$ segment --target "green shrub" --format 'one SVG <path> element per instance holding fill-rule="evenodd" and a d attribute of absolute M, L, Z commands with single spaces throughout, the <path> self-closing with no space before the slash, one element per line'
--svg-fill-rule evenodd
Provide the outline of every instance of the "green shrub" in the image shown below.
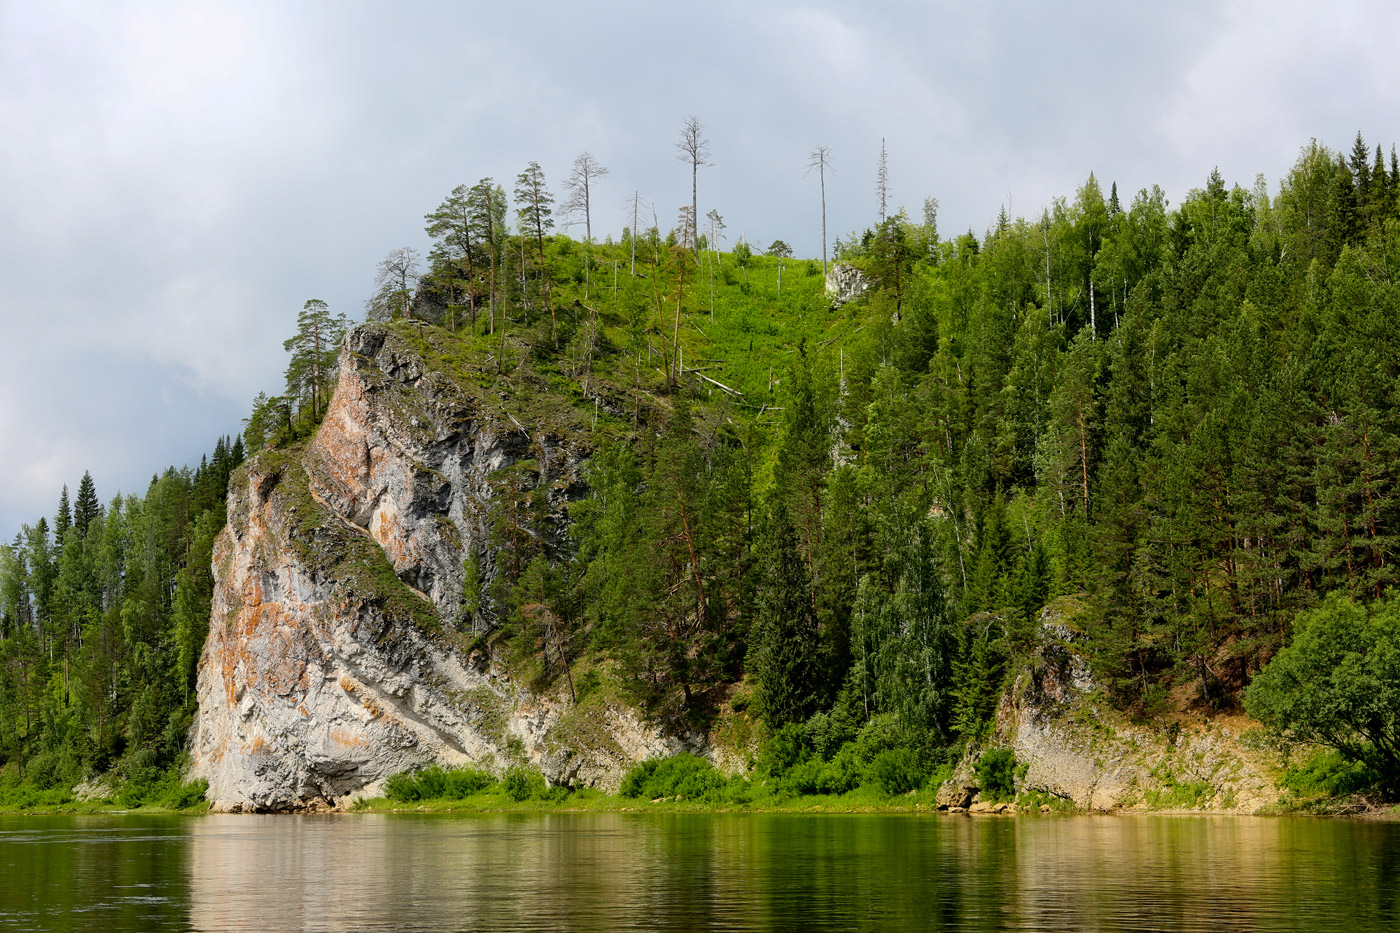
<path fill-rule="evenodd" d="M 461 799 L 482 792 L 488 788 L 495 782 L 494 778 L 489 772 L 464 767 L 451 769 L 446 772 L 447 795 L 453 799 Z"/>
<path fill-rule="evenodd" d="M 396 802 L 411 802 L 436 799 L 462 799 L 483 791 L 494 783 L 494 778 L 487 772 L 465 767 L 448 769 L 433 765 L 419 771 L 393 775 L 385 781 L 385 796 Z"/>
<path fill-rule="evenodd" d="M 1400 799 L 1400 594 L 1391 591 L 1383 601 L 1361 605 L 1336 592 L 1319 606 L 1296 617 L 1292 639 L 1254 679 L 1244 695 L 1246 710 L 1265 725 L 1297 741 L 1331 745 L 1343 756 L 1376 772 L 1384 791 Z"/>
<path fill-rule="evenodd" d="M 688 753 L 682 753 L 663 759 L 649 759 L 632 768 L 624 778 L 621 790 L 623 797 L 648 799 L 675 798 L 690 800 L 718 800 L 723 798 L 728 781 L 710 762 Z"/>
<path fill-rule="evenodd" d="M 993 802 L 1008 801 L 1014 798 L 1016 762 L 1014 752 L 1010 749 L 990 749 L 982 754 L 976 766 L 976 772 L 982 798 Z"/>
<path fill-rule="evenodd" d="M 781 791 L 795 795 L 811 795 L 820 792 L 822 772 L 826 764 L 819 759 L 811 756 L 788 769 L 779 784 Z"/>
<path fill-rule="evenodd" d="M 507 771 L 503 783 L 506 793 L 514 800 L 518 802 L 534 798 L 544 797 L 548 789 L 543 775 L 538 771 L 525 766 L 517 766 Z"/>
<path fill-rule="evenodd" d="M 842 794 L 853 790 L 866 780 L 867 763 L 861 761 L 853 744 L 846 744 L 822 768 L 817 780 L 819 792 L 825 794 Z"/>
<path fill-rule="evenodd" d="M 198 809 L 207 806 L 206 796 L 208 788 L 208 781 L 202 778 L 189 783 L 175 783 L 162 797 L 159 802 L 161 806 L 176 810 Z"/>
<path fill-rule="evenodd" d="M 869 765 L 879 753 L 890 749 L 909 745 L 909 738 L 901 728 L 894 715 L 884 714 L 872 718 L 860 729 L 855 742 L 855 750 L 859 760 Z"/>
<path fill-rule="evenodd" d="M 808 744 L 820 756 L 825 760 L 830 760 L 837 752 L 857 735 L 857 728 L 842 713 L 839 708 L 828 712 L 820 712 L 809 717 L 805 725 L 805 733 Z"/>
<path fill-rule="evenodd" d="M 759 772 L 772 777 L 780 777 L 810 754 L 804 726 L 800 724 L 789 724 L 782 727 L 760 748 L 757 765 Z"/>
<path fill-rule="evenodd" d="M 645 759 L 627 771 L 624 777 L 619 791 L 622 796 L 635 799 L 643 796 L 648 782 L 662 759 Z"/>
<path fill-rule="evenodd" d="M 1340 797 L 1370 789 L 1380 781 L 1380 773 L 1362 763 L 1351 761 L 1335 750 L 1330 749 L 1313 754 L 1302 766 L 1285 770 L 1281 783 L 1298 797 Z"/>
<path fill-rule="evenodd" d="M 83 776 L 83 765 L 75 750 L 66 746 L 58 749 L 42 751 L 35 755 L 26 763 L 23 773 L 24 783 L 43 789 L 70 787 L 81 780 Z"/>
<path fill-rule="evenodd" d="M 921 786 L 924 776 L 920 757 L 914 749 L 903 747 L 887 749 L 877 754 L 871 762 L 867 773 L 870 781 L 890 796 L 901 795 L 917 789 Z"/>
<path fill-rule="evenodd" d="M 385 783 L 385 796 L 392 801 L 404 803 L 411 803 L 421 799 L 421 791 L 418 783 L 412 773 L 400 773 L 390 776 Z"/>

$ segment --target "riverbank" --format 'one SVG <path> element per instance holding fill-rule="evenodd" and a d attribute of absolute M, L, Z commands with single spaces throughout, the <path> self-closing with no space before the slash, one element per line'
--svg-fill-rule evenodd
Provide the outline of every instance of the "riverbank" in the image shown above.
<path fill-rule="evenodd" d="M 967 808 L 939 806 L 934 795 L 923 793 L 900 799 L 881 799 L 863 795 L 813 796 L 749 803 L 716 804 L 699 800 L 639 800 L 582 791 L 557 800 L 515 800 L 505 794 L 487 794 L 461 799 L 436 799 L 405 803 L 381 797 L 362 800 L 346 808 L 298 811 L 303 813 L 388 814 L 525 814 L 602 813 L 710 814 L 901 814 L 995 816 L 1156 815 L 1183 816 L 1295 816 L 1356 819 L 1400 822 L 1400 805 L 1387 805 L 1341 798 L 1327 802 L 1311 801 L 1308 805 L 1280 806 L 1253 813 L 1179 808 L 1129 808 L 1104 811 L 1085 811 L 1065 802 L 1055 806 L 1031 794 L 1014 802 Z M 184 807 L 153 805 L 129 807 L 112 800 L 67 800 L 24 807 L 0 806 L 0 817 L 42 815 L 208 815 L 213 813 L 206 802 Z"/>

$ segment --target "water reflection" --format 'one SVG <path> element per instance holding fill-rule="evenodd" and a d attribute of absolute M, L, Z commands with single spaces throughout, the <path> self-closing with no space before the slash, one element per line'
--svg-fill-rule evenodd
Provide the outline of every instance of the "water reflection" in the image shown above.
<path fill-rule="evenodd" d="M 1395 889 L 1400 834 L 1398 826 L 1304 820 L 1126 817 L 1058 819 L 993 819 L 849 816 L 564 814 L 543 816 L 415 817 L 411 816 L 211 817 L 192 824 L 190 921 L 196 929 L 437 930 L 688 930 L 781 929 L 935 930 L 1006 929 L 1050 930 L 1135 929 L 1213 930 L 1386 929 L 1398 919 Z"/>
<path fill-rule="evenodd" d="M 661 930 L 1223 930 L 1394 929 L 1400 926 L 1400 825 L 1297 819 L 1153 817 L 999 818 L 888 816 L 561 814 L 460 816 L 392 815 L 0 818 L 0 930 L 517 930 L 602 931 Z"/>

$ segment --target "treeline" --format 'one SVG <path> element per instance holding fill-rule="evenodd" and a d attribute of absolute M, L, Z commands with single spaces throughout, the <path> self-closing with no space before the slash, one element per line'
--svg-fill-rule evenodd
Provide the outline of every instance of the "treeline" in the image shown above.
<path fill-rule="evenodd" d="M 896 214 L 839 244 L 839 258 L 865 271 L 875 289 L 838 313 L 803 307 L 786 323 L 790 360 L 776 390 L 733 400 L 694 378 L 654 380 L 650 423 L 604 445 L 590 465 L 590 497 L 574 509 L 573 548 L 521 560 L 515 595 L 498 586 L 501 632 L 530 647 L 561 677 L 572 661 L 607 657 L 632 695 L 659 715 L 708 718 L 719 703 L 746 704 L 774 731 L 790 725 L 827 748 L 874 718 L 893 718 L 926 749 L 953 746 L 983 734 L 1005 678 L 1035 641 L 1038 611 L 1056 597 L 1075 597 L 1083 608 L 1074 617 L 1097 676 L 1120 707 L 1147 717 L 1175 704 L 1232 707 L 1249 680 L 1287 640 L 1293 616 L 1333 591 L 1372 601 L 1393 584 L 1399 520 L 1393 473 L 1400 437 L 1396 414 L 1400 167 L 1358 139 L 1349 157 L 1310 143 L 1279 189 L 1228 187 L 1217 172 L 1174 209 L 1159 189 L 1140 190 L 1128 203 L 1094 179 L 1032 220 L 1001 216 L 985 235 L 941 240 L 933 226 Z M 658 314 L 641 329 L 661 340 L 677 334 L 675 357 L 721 360 L 715 379 L 745 363 L 725 329 L 726 291 L 710 320 L 708 275 L 677 285 L 679 323 Z M 628 345 L 601 317 L 607 341 L 594 368 L 625 394 Z M 821 314 L 842 336 L 823 346 L 802 345 L 797 337 Z"/>
<path fill-rule="evenodd" d="M 704 724 L 746 712 L 798 762 L 838 762 L 845 746 L 909 751 L 923 767 L 985 734 L 1001 688 L 1037 639 L 1039 610 L 1065 597 L 1097 677 L 1120 707 L 1147 717 L 1177 702 L 1226 707 L 1288 638 L 1293 617 L 1334 591 L 1373 601 L 1395 583 L 1397 408 L 1400 165 L 1358 139 L 1349 157 L 1310 143 L 1279 189 L 1228 187 L 1217 172 L 1174 209 L 1155 187 L 1125 200 L 1093 178 L 1031 220 L 1002 215 L 983 236 L 939 237 L 932 203 L 917 223 L 900 210 L 837 242 L 838 259 L 861 269 L 872 288 L 838 310 L 823 295 L 822 263 L 792 259 L 780 240 L 762 256 L 742 241 L 722 252 L 723 218 L 685 204 L 669 233 L 637 200 L 634 223 L 617 238 L 575 240 L 553 233 L 553 197 L 536 163 L 517 176 L 513 219 L 502 187 L 490 179 L 456 189 L 424 221 L 434 245 L 424 269 L 413 250 L 396 250 L 381 264 L 368 316 L 436 323 L 452 350 L 429 361 L 502 396 L 540 435 L 587 422 L 597 449 L 564 534 L 549 494 L 560 466 L 541 453 L 496 475 L 495 555 L 468 554 L 462 629 L 580 697 L 611 683 L 658 718 Z M 209 545 L 221 524 L 227 473 L 248 452 L 311 432 L 330 399 L 341 319 L 311 300 L 299 318 L 284 395 L 258 398 L 243 434 L 195 472 L 167 471 L 143 497 L 84 507 L 29 526 L 4 551 L 0 756 L 69 774 L 122 761 L 172 762 L 188 722 L 192 671 L 208 620 Z M 564 202 L 583 223 L 600 164 L 580 156 Z"/>
<path fill-rule="evenodd" d="M 242 438 L 221 438 L 196 470 L 172 468 L 153 478 L 144 496 L 124 495 L 101 505 L 91 474 L 85 473 L 72 500 L 65 485 L 52 521 L 42 516 L 0 549 L 0 788 L 18 784 L 64 787 L 115 767 L 131 804 L 140 802 L 148 791 L 179 780 L 176 771 L 195 709 L 194 690 L 196 667 L 207 632 L 213 584 L 211 557 L 214 538 L 224 525 L 227 478 L 243 457 Z"/>

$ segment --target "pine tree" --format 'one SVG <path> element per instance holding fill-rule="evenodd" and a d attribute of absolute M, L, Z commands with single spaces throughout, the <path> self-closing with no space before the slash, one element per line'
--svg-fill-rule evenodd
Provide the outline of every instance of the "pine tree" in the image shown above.
<path fill-rule="evenodd" d="M 544 249 L 544 233 L 555 226 L 552 218 L 554 199 L 546 185 L 544 173 L 537 162 L 531 161 L 516 179 L 515 197 L 517 204 L 517 215 L 522 235 L 532 237 L 536 242 L 542 300 L 545 308 L 551 314 L 551 340 L 557 345 L 557 318 L 550 304 L 549 282 Z"/>
<path fill-rule="evenodd" d="M 328 403 L 340 349 L 347 323 L 343 316 L 331 316 L 327 303 L 318 299 L 307 300 L 298 316 L 298 329 L 296 335 L 284 341 L 284 349 L 291 355 L 285 375 L 288 399 L 299 400 L 304 411 L 309 407 L 311 421 L 317 420 Z"/>
<path fill-rule="evenodd" d="M 507 204 L 504 190 L 489 177 L 480 180 L 468 193 L 469 216 L 487 250 L 488 274 L 488 304 L 489 310 L 488 333 L 494 334 L 497 326 L 498 276 L 506 232 L 506 220 Z"/>
<path fill-rule="evenodd" d="M 457 185 L 434 211 L 424 216 L 425 231 L 435 243 L 428 256 L 435 278 L 446 287 L 449 309 L 463 303 L 467 304 L 471 314 L 471 323 L 475 327 L 475 301 L 476 275 L 474 264 L 477 243 L 482 233 L 476 229 L 471 209 L 469 189 L 464 185 Z M 457 324 L 454 312 L 451 324 L 454 330 Z"/>

